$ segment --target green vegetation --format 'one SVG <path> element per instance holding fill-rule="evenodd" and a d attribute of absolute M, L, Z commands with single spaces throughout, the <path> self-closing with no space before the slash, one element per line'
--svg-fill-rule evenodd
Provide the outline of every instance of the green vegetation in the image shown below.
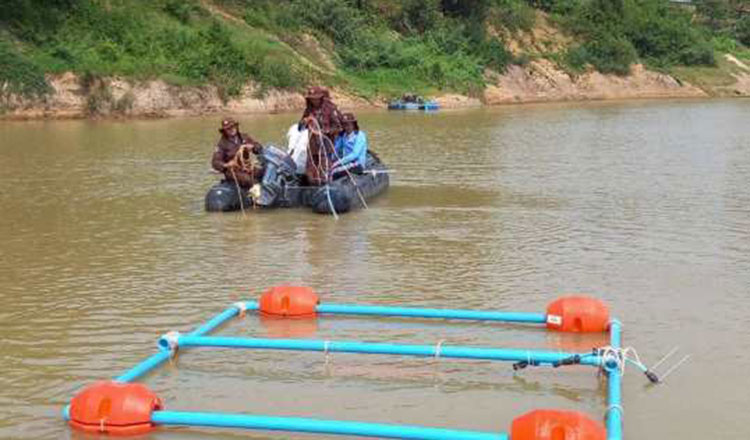
<path fill-rule="evenodd" d="M 99 76 L 120 75 L 141 79 L 160 77 L 166 75 L 178 84 L 216 84 L 229 96 L 236 95 L 250 78 L 270 87 L 291 88 L 303 85 L 307 80 L 307 72 L 298 66 L 292 53 L 264 34 L 235 26 L 213 17 L 195 1 L 167 0 L 144 2 L 121 0 L 102 2 L 91 0 L 6 0 L 0 12 L 1 23 L 27 53 L 11 52 L 6 38 L 1 49 L 4 59 L 10 54 L 25 61 L 22 72 L 12 74 L 20 81 L 37 71 L 56 73 L 66 71 Z"/>
<path fill-rule="evenodd" d="M 550 12 L 563 27 L 578 37 L 581 43 L 570 50 L 566 58 L 574 70 L 580 70 L 582 65 L 589 64 L 606 73 L 627 74 L 632 63 L 639 59 L 654 68 L 663 69 L 678 65 L 699 65 L 710 66 L 715 64 L 713 48 L 709 40 L 707 31 L 692 22 L 692 13 L 688 10 L 671 5 L 665 0 L 542 0 L 540 6 Z"/>
<path fill-rule="evenodd" d="M 533 29 L 539 9 L 575 41 L 566 50 L 548 55 L 577 73 L 591 66 L 605 73 L 628 74 L 631 64 L 641 60 L 653 68 L 671 69 L 677 66 L 712 66 L 716 63 L 715 50 L 734 53 L 744 60 L 750 43 L 750 16 L 742 7 L 744 0 L 698 0 L 694 10 L 671 5 L 667 0 L 187 0 L 3 0 L 0 11 L 0 99 L 15 94 L 39 98 L 49 91 L 43 74 L 71 71 L 89 79 L 117 75 L 139 80 L 160 78 L 176 86 L 216 85 L 225 98 L 235 96 L 250 80 L 260 85 L 260 94 L 269 88 L 298 90 L 310 83 L 321 82 L 347 87 L 364 96 L 393 96 L 408 90 L 427 95 L 441 89 L 476 95 L 484 89 L 488 71 L 502 72 L 512 63 L 524 64 L 529 54 L 514 55 L 507 48 L 506 39 Z M 95 85 L 90 105 L 92 113 L 102 111 L 105 104 L 125 112 L 132 104 L 132 96 L 120 103 L 113 103 L 109 91 Z"/>
<path fill-rule="evenodd" d="M 484 84 L 484 68 L 503 71 L 514 58 L 498 38 L 487 35 L 485 26 L 475 25 L 490 19 L 490 3 L 526 5 L 521 0 L 475 1 L 418 0 L 392 1 L 294 0 L 224 1 L 225 5 L 244 8 L 244 19 L 250 26 L 262 28 L 275 33 L 292 32 L 312 34 L 335 49 L 335 55 L 344 78 L 364 94 L 396 94 L 408 88 L 424 94 L 437 89 L 457 90 L 466 93 L 482 90 Z M 511 20 L 506 16 L 495 16 L 496 20 Z"/>
<path fill-rule="evenodd" d="M 13 94 L 18 94 L 30 97 L 41 97 L 49 91 L 49 86 L 45 80 L 44 73 L 40 68 L 21 53 L 7 41 L 0 40 L 0 86 L 0 100 L 7 100 Z"/>

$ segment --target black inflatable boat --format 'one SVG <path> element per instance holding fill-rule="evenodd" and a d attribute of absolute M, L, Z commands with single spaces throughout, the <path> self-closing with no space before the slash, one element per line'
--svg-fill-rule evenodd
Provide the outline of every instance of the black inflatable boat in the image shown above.
<path fill-rule="evenodd" d="M 389 185 L 389 171 L 376 155 L 368 152 L 366 166 L 363 173 L 346 175 L 322 186 L 304 186 L 300 184 L 300 177 L 295 173 L 296 167 L 294 162 L 286 153 L 272 146 L 268 146 L 263 149 L 261 157 L 265 167 L 265 173 L 262 181 L 254 190 L 246 191 L 240 188 L 239 193 L 236 184 L 224 180 L 210 188 L 205 198 L 205 209 L 210 212 L 231 211 L 256 207 L 273 208 L 309 207 L 316 213 L 338 214 L 362 207 L 368 202 L 385 191 Z"/>

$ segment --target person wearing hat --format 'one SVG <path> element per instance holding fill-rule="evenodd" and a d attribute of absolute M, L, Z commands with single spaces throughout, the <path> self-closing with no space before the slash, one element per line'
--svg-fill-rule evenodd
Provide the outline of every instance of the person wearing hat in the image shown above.
<path fill-rule="evenodd" d="M 264 171 L 255 156 L 262 152 L 262 145 L 247 134 L 239 132 L 239 123 L 232 118 L 224 118 L 218 131 L 222 135 L 213 154 L 211 164 L 214 169 L 224 174 L 225 180 L 235 182 L 244 189 L 249 189 L 256 182 L 262 179 Z"/>
<path fill-rule="evenodd" d="M 306 168 L 306 175 L 308 182 L 313 185 L 321 185 L 326 181 L 330 168 L 330 159 L 333 155 L 335 138 L 342 129 L 341 115 L 335 104 L 331 101 L 329 91 L 323 87 L 315 86 L 309 88 L 305 96 L 306 100 L 306 108 L 298 125 L 300 130 L 307 128 L 310 134 Z"/>
<path fill-rule="evenodd" d="M 341 116 L 344 129 L 335 140 L 335 160 L 332 165 L 330 173 L 333 180 L 349 172 L 360 174 L 363 172 L 366 162 L 368 143 L 365 132 L 360 131 L 357 120 L 353 113 L 345 113 Z"/>

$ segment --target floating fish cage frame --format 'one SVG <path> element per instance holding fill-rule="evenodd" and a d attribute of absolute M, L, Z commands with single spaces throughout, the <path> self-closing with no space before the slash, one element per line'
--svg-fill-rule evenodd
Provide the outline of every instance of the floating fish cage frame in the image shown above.
<path fill-rule="evenodd" d="M 119 435 L 141 435 L 163 425 L 217 427 L 385 438 L 460 440 L 622 440 L 622 423 L 621 376 L 628 360 L 641 369 L 652 382 L 658 382 L 656 375 L 638 362 L 632 362 L 621 347 L 621 322 L 610 318 L 607 306 L 599 300 L 584 296 L 565 296 L 549 304 L 546 313 L 532 313 L 333 304 L 322 304 L 313 290 L 305 287 L 280 286 L 268 289 L 258 301 L 238 302 L 189 334 L 169 332 L 158 339 L 158 352 L 115 379 L 95 383 L 81 390 L 63 410 L 63 417 L 75 429 L 93 433 Z M 215 347 L 269 350 L 308 351 L 470 359 L 513 362 L 514 369 L 538 366 L 588 365 L 605 373 L 608 382 L 606 418 L 606 426 L 577 411 L 541 409 L 533 411 L 514 419 L 509 433 L 476 431 L 292 417 L 165 410 L 160 398 L 144 385 L 132 382 L 165 363 L 181 348 Z M 546 326 L 550 331 L 573 332 L 609 332 L 609 346 L 582 353 L 441 345 L 418 345 L 301 339 L 273 339 L 206 336 L 231 319 L 244 316 L 248 312 L 287 317 L 315 317 L 329 314 L 364 316 L 425 318 L 520 323 Z"/>

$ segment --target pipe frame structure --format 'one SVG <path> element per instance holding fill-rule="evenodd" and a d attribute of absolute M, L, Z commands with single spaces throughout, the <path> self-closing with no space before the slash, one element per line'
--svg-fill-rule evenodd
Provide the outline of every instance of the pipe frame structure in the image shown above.
<path fill-rule="evenodd" d="M 245 311 L 259 311 L 258 301 L 247 301 L 235 304 L 188 334 L 177 336 L 177 345 L 291 350 L 404 355 L 534 362 L 552 364 L 575 355 L 574 353 L 550 352 L 534 350 L 488 349 L 483 348 L 369 343 L 304 340 L 213 337 L 205 336 L 234 317 L 244 315 Z M 312 419 L 296 417 L 282 417 L 159 410 L 152 413 L 152 424 L 165 425 L 228 427 L 267 430 L 421 440 L 510 440 L 508 434 L 399 425 Z M 318 304 L 315 313 L 367 316 L 428 318 L 536 324 L 546 324 L 547 314 L 444 309 L 365 306 L 338 304 Z M 608 379 L 608 406 L 606 414 L 607 440 L 622 440 L 621 372 L 605 364 L 599 355 L 580 354 L 580 363 L 605 369 Z M 158 367 L 173 355 L 168 342 L 162 337 L 158 342 L 159 351 L 113 380 L 122 383 L 132 382 Z M 611 348 L 621 349 L 621 323 L 613 318 L 609 326 Z M 62 411 L 64 420 L 70 420 L 70 405 L 66 405 Z"/>

